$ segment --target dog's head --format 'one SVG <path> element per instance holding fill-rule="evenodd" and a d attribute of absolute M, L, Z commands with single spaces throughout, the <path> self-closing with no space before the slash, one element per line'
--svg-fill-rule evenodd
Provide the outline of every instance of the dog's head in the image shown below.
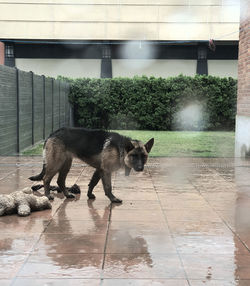
<path fill-rule="evenodd" d="M 140 141 L 135 140 L 131 140 L 126 147 L 127 154 L 126 155 L 124 159 L 125 165 L 125 175 L 129 175 L 131 169 L 133 169 L 138 172 L 140 172 L 144 170 L 144 166 L 147 161 L 148 157 L 148 153 L 150 152 L 152 147 L 154 143 L 154 138 L 151 138 L 145 145 Z"/>

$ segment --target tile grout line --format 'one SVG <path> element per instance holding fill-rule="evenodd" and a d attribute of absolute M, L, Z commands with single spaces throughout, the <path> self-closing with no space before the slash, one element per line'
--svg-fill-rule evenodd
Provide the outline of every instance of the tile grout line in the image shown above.
<path fill-rule="evenodd" d="M 149 169 L 148 167 L 148 169 L 151 179 L 151 180 L 153 184 L 154 190 L 156 193 L 160 207 L 164 217 L 166 223 L 169 231 L 170 231 L 170 235 L 173 240 L 177 254 L 183 270 L 185 275 L 185 278 L 189 286 L 191 286 L 191 284 L 190 283 L 185 269 L 179 252 L 176 245 L 173 234 L 171 233 L 167 218 L 164 212 L 159 196 L 154 183 L 153 182 L 153 178 L 151 173 Z"/>
<path fill-rule="evenodd" d="M 109 231 L 110 229 L 111 217 L 112 207 L 112 203 L 110 203 L 110 211 L 108 220 L 108 224 L 106 234 L 104 246 L 103 253 L 103 259 L 102 266 L 101 271 L 102 269 L 100 280 L 101 278 L 101 282 L 103 279 L 102 275 L 103 273 L 106 257 L 106 252 L 108 240 Z"/>
<path fill-rule="evenodd" d="M 108 238 L 110 227 L 111 220 L 112 208 L 112 203 L 110 203 L 110 211 L 108 220 L 108 224 L 107 228 L 105 241 L 104 245 L 103 256 L 102 268 L 100 269 L 102 270 L 100 280 L 101 278 L 100 282 L 100 285 L 104 284 L 103 283 L 103 273 L 106 257 L 106 252 L 108 240 Z M 113 189 L 115 185 L 116 176 L 116 172 L 115 175 L 112 188 Z"/>

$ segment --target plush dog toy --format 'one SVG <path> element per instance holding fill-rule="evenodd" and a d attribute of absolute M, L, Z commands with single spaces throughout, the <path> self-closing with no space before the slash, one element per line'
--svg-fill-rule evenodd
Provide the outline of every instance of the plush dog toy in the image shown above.
<path fill-rule="evenodd" d="M 30 215 L 31 211 L 36 211 L 41 210 L 48 209 L 52 208 L 48 198 L 44 196 L 39 197 L 32 194 L 32 190 L 30 188 L 26 188 L 20 191 L 16 191 L 10 194 L 6 195 L 4 194 L 0 195 L 0 216 L 5 215 L 16 213 L 20 216 L 26 216 Z"/>

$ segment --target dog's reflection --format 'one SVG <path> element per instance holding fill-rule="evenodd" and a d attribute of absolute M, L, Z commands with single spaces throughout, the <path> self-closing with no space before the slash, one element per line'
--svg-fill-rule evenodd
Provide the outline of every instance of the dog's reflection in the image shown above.
<path fill-rule="evenodd" d="M 112 230 L 109 237 L 109 229 L 111 205 L 107 205 L 104 209 L 94 207 L 95 203 L 91 200 L 88 200 L 88 213 L 91 219 L 87 221 L 81 220 L 81 211 L 84 212 L 84 207 L 80 208 L 78 207 L 80 215 L 72 220 L 66 215 L 73 209 L 66 210 L 70 203 L 67 199 L 59 209 L 57 213 L 57 218 L 52 220 L 47 230 L 43 235 L 41 242 L 38 246 L 46 250 L 46 255 L 52 259 L 56 264 L 65 269 L 70 268 L 74 268 L 79 269 L 83 267 L 100 267 L 106 254 L 110 251 L 108 246 L 110 240 L 114 237 L 122 239 L 119 243 L 114 245 L 112 252 L 125 253 L 124 248 L 127 247 L 127 253 L 133 252 L 130 255 L 130 261 L 136 265 L 140 263 L 147 264 L 150 268 L 152 264 L 152 260 L 148 251 L 147 243 L 144 238 L 136 236 L 134 237 L 127 231 Z M 114 256 L 118 263 L 123 263 L 122 255 L 112 255 L 112 260 Z M 37 251 L 41 251 L 42 249 L 37 249 Z M 72 254 L 70 255 L 64 255 L 62 254 Z M 89 254 L 87 255 L 80 255 L 82 254 Z"/>

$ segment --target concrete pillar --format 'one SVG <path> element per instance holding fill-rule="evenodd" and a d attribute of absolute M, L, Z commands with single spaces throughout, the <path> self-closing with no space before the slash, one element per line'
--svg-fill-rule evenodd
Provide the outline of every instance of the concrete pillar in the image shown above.
<path fill-rule="evenodd" d="M 197 64 L 196 73 L 200 75 L 208 75 L 208 70 L 207 53 L 207 46 L 203 45 L 199 46 L 198 45 L 197 52 Z"/>
<path fill-rule="evenodd" d="M 5 47 L 3 42 L 0 42 L 0 65 L 4 65 L 5 61 Z"/>
<path fill-rule="evenodd" d="M 238 70 L 238 82 L 237 105 L 236 127 L 235 140 L 235 157 L 245 157 L 246 155 L 250 155 L 250 27 L 250 0 L 241 0 L 241 11 L 240 24 L 239 47 Z"/>
<path fill-rule="evenodd" d="M 101 70 L 101 78 L 112 78 L 112 64 L 111 53 L 111 49 L 109 45 L 104 45 L 102 48 L 102 53 Z"/>

